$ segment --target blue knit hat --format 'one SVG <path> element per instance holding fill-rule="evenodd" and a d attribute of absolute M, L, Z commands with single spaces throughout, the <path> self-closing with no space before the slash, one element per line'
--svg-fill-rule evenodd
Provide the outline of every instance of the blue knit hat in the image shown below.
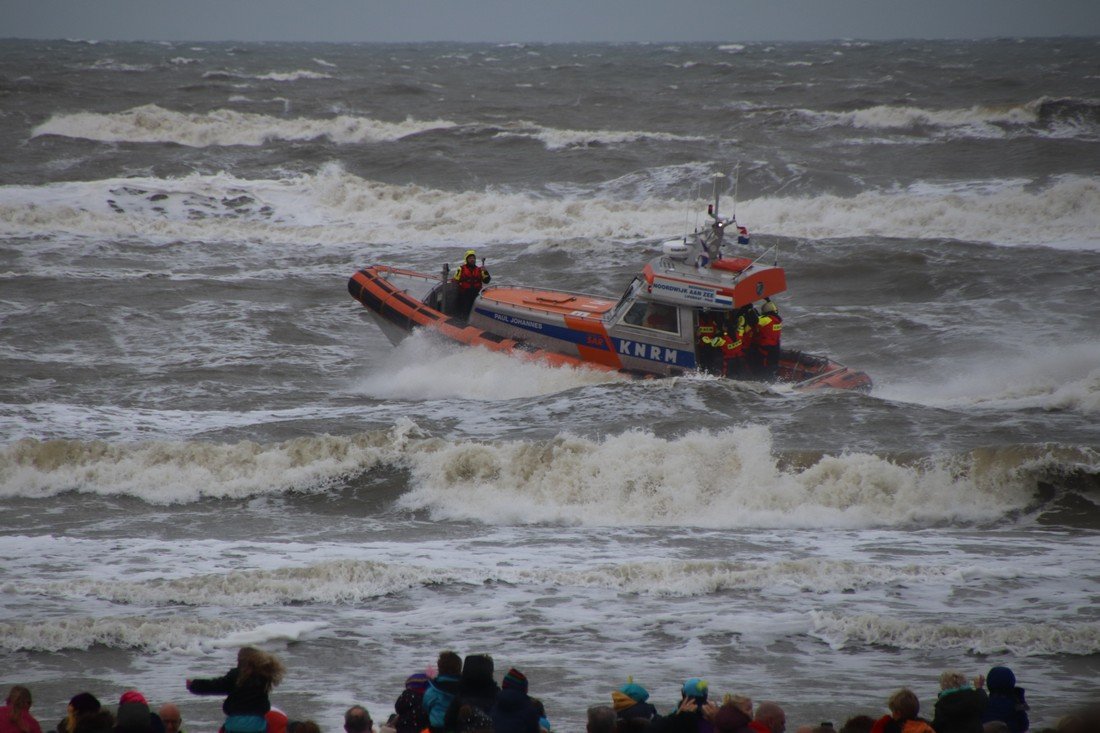
<path fill-rule="evenodd" d="M 708 684 L 705 680 L 698 678 L 690 678 L 683 684 L 682 691 L 683 696 L 707 700 Z"/>
<path fill-rule="evenodd" d="M 648 691 L 642 686 L 631 681 L 619 687 L 619 692 L 623 693 L 638 703 L 642 703 L 647 701 L 649 697 Z"/>

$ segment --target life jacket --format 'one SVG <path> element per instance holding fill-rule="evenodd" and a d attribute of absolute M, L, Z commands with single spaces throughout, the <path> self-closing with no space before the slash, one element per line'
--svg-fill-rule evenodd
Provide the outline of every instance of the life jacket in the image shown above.
<path fill-rule="evenodd" d="M 782 318 L 777 314 L 762 315 L 758 321 L 755 339 L 755 344 L 760 347 L 771 347 L 780 345 L 782 326 Z"/>
<path fill-rule="evenodd" d="M 734 330 L 734 334 L 730 334 L 728 331 L 723 333 L 722 336 L 718 337 L 712 345 L 716 346 L 721 349 L 722 356 L 723 360 L 728 360 L 738 358 L 743 355 L 744 349 L 743 330 L 739 328 Z"/>
<path fill-rule="evenodd" d="M 696 329 L 696 341 L 705 345 L 710 345 L 710 340 L 713 340 L 719 333 L 717 322 L 711 314 L 701 314 L 698 321 L 698 325 Z"/>
<path fill-rule="evenodd" d="M 476 264 L 472 267 L 464 263 L 455 273 L 454 279 L 462 290 L 480 290 L 483 282 L 487 281 L 486 272 Z"/>

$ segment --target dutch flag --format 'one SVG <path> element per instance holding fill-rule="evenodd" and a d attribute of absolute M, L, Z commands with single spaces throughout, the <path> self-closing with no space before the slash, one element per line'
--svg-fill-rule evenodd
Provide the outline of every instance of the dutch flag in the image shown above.
<path fill-rule="evenodd" d="M 737 228 L 738 232 L 737 243 L 743 245 L 749 244 L 750 240 L 749 234 L 747 228 L 743 226 L 738 226 Z"/>

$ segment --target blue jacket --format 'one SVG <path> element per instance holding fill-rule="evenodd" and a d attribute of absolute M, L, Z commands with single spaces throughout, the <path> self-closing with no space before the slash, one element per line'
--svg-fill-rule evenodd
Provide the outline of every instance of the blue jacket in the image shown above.
<path fill-rule="evenodd" d="M 439 674 L 435 679 L 431 680 L 423 698 L 422 705 L 424 711 L 428 714 L 430 726 L 434 729 L 443 729 L 446 712 L 457 693 L 459 688 L 459 678 L 456 676 Z"/>

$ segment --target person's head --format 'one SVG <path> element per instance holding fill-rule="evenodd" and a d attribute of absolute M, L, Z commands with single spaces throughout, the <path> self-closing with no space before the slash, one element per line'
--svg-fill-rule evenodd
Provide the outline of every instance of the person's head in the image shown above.
<path fill-rule="evenodd" d="M 462 667 L 461 676 L 463 681 L 475 683 L 484 683 L 487 681 L 495 685 L 495 681 L 493 679 L 494 665 L 492 657 L 487 654 L 470 654 L 465 657 Z"/>
<path fill-rule="evenodd" d="M 587 711 L 587 720 L 586 729 L 587 733 L 614 733 L 616 725 L 616 716 L 615 711 L 611 707 L 603 705 L 590 706 Z"/>
<path fill-rule="evenodd" d="M 777 703 L 769 701 L 765 701 L 760 703 L 754 716 L 754 720 L 768 727 L 771 733 L 785 733 L 786 720 L 784 711 Z"/>
<path fill-rule="evenodd" d="M 875 719 L 868 715 L 857 715 L 848 719 L 840 729 L 840 733 L 869 733 L 874 725 Z"/>
<path fill-rule="evenodd" d="M 82 692 L 70 699 L 67 711 L 67 728 L 70 732 L 75 730 L 77 721 L 90 716 L 98 714 L 101 710 L 101 705 L 99 700 L 89 692 Z"/>
<path fill-rule="evenodd" d="M 142 693 L 136 690 L 128 690 L 120 695 L 119 705 L 130 704 L 148 704 L 146 699 Z"/>
<path fill-rule="evenodd" d="M 260 679 L 268 692 L 282 681 L 286 669 L 275 656 L 254 647 L 244 647 L 238 653 L 239 682 L 254 677 Z"/>
<path fill-rule="evenodd" d="M 405 685 L 405 689 L 421 697 L 426 691 L 429 685 L 429 678 L 427 674 L 421 672 L 415 673 L 406 678 Z"/>
<path fill-rule="evenodd" d="M 164 726 L 165 733 L 179 733 L 182 726 L 182 717 L 178 706 L 172 703 L 165 703 L 158 709 L 158 714 Z"/>
<path fill-rule="evenodd" d="M 10 689 L 5 703 L 15 711 L 24 711 L 29 710 L 33 703 L 31 692 L 27 687 L 20 685 L 13 685 Z"/>
<path fill-rule="evenodd" d="M 437 662 L 437 670 L 439 675 L 447 675 L 457 677 L 461 674 L 462 668 L 462 660 L 460 656 L 453 651 L 448 650 L 440 653 Z"/>
<path fill-rule="evenodd" d="M 627 698 L 634 703 L 645 703 L 649 698 L 649 693 L 644 687 L 634 682 L 631 676 L 626 683 L 618 688 L 617 692 Z"/>
<path fill-rule="evenodd" d="M 681 691 L 683 699 L 692 698 L 701 704 L 707 702 L 708 688 L 708 684 L 705 680 L 698 678 L 690 678 L 683 683 Z"/>
<path fill-rule="evenodd" d="M 1016 679 L 1014 674 L 1011 669 L 1005 666 L 994 666 L 989 671 L 986 677 L 986 686 L 990 692 L 1001 692 L 1010 693 L 1016 687 Z"/>
<path fill-rule="evenodd" d="M 1010 730 L 1006 722 L 999 720 L 985 722 L 983 725 L 983 733 L 1010 733 Z"/>
<path fill-rule="evenodd" d="M 777 306 L 772 301 L 768 300 L 763 305 L 760 310 L 761 314 L 768 315 L 772 314 L 776 314 L 778 310 Z"/>
<path fill-rule="evenodd" d="M 320 733 L 320 729 L 317 723 L 311 720 L 304 721 L 300 721 L 295 724 L 294 733 Z"/>
<path fill-rule="evenodd" d="M 901 688 L 894 693 L 888 700 L 887 704 L 892 716 L 895 720 L 904 721 L 912 720 L 918 717 L 920 708 L 918 696 L 907 688 Z"/>
<path fill-rule="evenodd" d="M 726 694 L 723 699 L 723 704 L 729 704 L 734 706 L 742 711 L 751 719 L 753 714 L 753 704 L 750 697 L 738 694 Z"/>
<path fill-rule="evenodd" d="M 116 733 L 152 733 L 154 726 L 153 720 L 147 700 L 142 693 L 136 690 L 128 690 L 120 695 L 115 729 Z"/>
<path fill-rule="evenodd" d="M 501 685 L 501 689 L 513 689 L 526 694 L 528 691 L 528 681 L 525 675 L 515 668 L 510 668 L 503 678 Z"/>
<path fill-rule="evenodd" d="M 467 250 L 464 259 L 467 265 L 474 266 L 476 262 L 476 251 L 472 250 Z"/>
<path fill-rule="evenodd" d="M 954 670 L 946 670 L 940 675 L 939 680 L 940 687 L 943 691 L 956 689 L 966 687 L 968 683 L 967 677 L 961 672 Z"/>
<path fill-rule="evenodd" d="M 344 730 L 348 733 L 366 733 L 372 729 L 373 723 L 369 714 L 366 708 L 358 705 L 354 705 L 345 712 L 344 721 Z"/>
<path fill-rule="evenodd" d="M 726 700 L 718 710 L 714 718 L 713 723 L 715 730 L 719 733 L 733 733 L 745 727 L 747 723 L 751 720 L 751 715 L 747 714 L 743 709 L 731 701 Z"/>

